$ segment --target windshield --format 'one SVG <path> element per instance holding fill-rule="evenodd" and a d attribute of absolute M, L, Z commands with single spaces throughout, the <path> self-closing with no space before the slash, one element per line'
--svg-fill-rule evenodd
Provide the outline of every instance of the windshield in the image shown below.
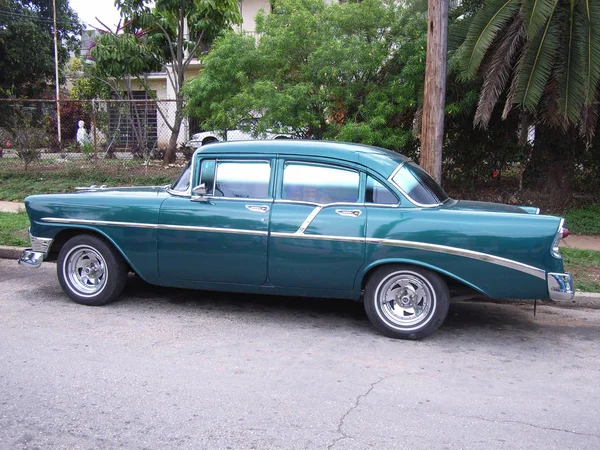
<path fill-rule="evenodd" d="M 417 205 L 428 206 L 433 206 L 441 204 L 448 199 L 448 196 L 435 180 L 428 175 L 423 169 L 413 162 L 409 162 L 401 166 L 391 180 Z"/>
<path fill-rule="evenodd" d="M 190 186 L 191 178 L 191 173 L 190 175 L 191 167 L 191 162 L 190 162 L 175 182 L 171 187 L 171 190 L 184 193 L 187 192 Z"/>

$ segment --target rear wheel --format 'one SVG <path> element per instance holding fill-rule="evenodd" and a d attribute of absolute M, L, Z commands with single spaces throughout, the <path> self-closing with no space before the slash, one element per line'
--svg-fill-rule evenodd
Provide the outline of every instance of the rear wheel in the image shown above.
<path fill-rule="evenodd" d="M 127 280 L 128 266 L 120 254 L 111 246 L 103 240 L 96 236 L 86 234 L 76 236 L 67 241 L 60 251 L 57 262 L 57 273 L 60 285 L 65 293 L 73 300 L 78 303 L 91 306 L 98 306 L 106 304 L 117 299 L 123 290 Z"/>
<path fill-rule="evenodd" d="M 405 265 L 394 265 L 380 267 L 373 274 L 366 285 L 364 299 L 365 310 L 371 322 L 381 333 L 392 338 L 409 339 L 418 339 L 428 336 L 438 329 L 445 319 L 449 308 L 449 293 L 447 285 L 441 277 L 435 273 L 423 268 Z"/>

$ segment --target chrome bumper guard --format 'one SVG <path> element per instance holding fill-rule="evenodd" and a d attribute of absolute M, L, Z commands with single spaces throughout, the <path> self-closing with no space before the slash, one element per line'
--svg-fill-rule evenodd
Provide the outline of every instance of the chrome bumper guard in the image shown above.
<path fill-rule="evenodd" d="M 24 250 L 18 261 L 19 264 L 27 267 L 36 268 L 40 267 L 46 256 L 53 241 L 53 238 L 42 238 L 33 236 L 29 234 L 32 248 Z"/>
<path fill-rule="evenodd" d="M 547 278 L 549 297 L 555 301 L 569 301 L 573 299 L 575 293 L 573 287 L 571 273 L 548 273 Z"/>
<path fill-rule="evenodd" d="M 40 252 L 35 252 L 31 249 L 25 249 L 22 254 L 18 261 L 18 264 L 21 265 L 32 268 L 39 268 L 44 260 L 45 254 Z"/>

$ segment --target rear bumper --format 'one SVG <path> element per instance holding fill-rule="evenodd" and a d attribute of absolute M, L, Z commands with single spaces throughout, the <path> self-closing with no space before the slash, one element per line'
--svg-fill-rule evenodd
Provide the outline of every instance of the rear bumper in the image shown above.
<path fill-rule="evenodd" d="M 547 276 L 548 291 L 551 299 L 557 301 L 567 301 L 572 300 L 574 296 L 574 292 L 572 280 L 570 273 L 548 273 Z"/>

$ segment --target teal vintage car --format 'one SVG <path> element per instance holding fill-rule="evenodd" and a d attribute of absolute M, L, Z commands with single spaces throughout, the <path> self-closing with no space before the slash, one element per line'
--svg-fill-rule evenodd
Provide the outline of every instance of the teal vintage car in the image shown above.
<path fill-rule="evenodd" d="M 362 299 L 369 319 L 380 332 L 394 338 L 417 339 L 431 334 L 445 321 L 451 293 L 465 289 L 494 298 L 545 299 L 565 300 L 573 297 L 571 274 L 565 273 L 557 242 L 567 232 L 560 217 L 542 215 L 534 208 L 450 199 L 435 181 L 410 159 L 392 151 L 356 144 L 311 141 L 277 140 L 217 143 L 199 148 L 179 178 L 170 186 L 121 188 L 91 187 L 77 193 L 29 196 L 25 201 L 31 224 L 31 248 L 24 252 L 19 263 L 37 268 L 44 260 L 56 260 L 59 281 L 65 293 L 76 302 L 88 305 L 102 305 L 117 299 L 126 284 L 128 272 L 134 272 L 148 283 L 171 287 L 285 295 Z"/>

